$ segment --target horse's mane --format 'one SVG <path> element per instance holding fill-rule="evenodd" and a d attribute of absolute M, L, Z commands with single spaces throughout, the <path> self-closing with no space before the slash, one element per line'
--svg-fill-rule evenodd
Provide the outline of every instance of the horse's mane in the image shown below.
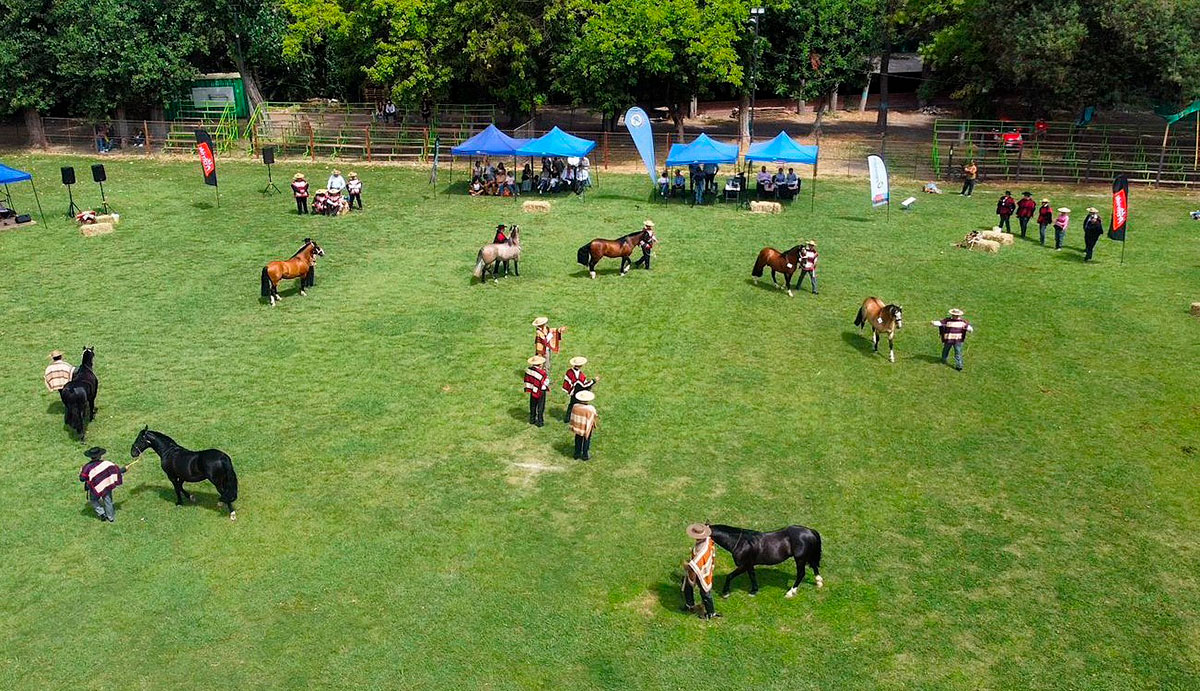
<path fill-rule="evenodd" d="M 618 238 L 617 241 L 621 241 L 632 238 L 635 236 L 642 234 L 646 232 L 645 230 L 640 230 L 625 235 Z"/>
<path fill-rule="evenodd" d="M 299 256 L 309 245 L 314 244 L 311 240 L 307 240 L 292 256 L 292 258 Z"/>
<path fill-rule="evenodd" d="M 160 440 L 168 449 L 173 447 L 176 448 L 183 448 L 169 436 L 157 431 L 147 429 L 146 434 Z"/>
<path fill-rule="evenodd" d="M 745 528 L 741 528 L 719 524 L 710 524 L 710 528 L 714 530 L 720 530 L 721 532 L 749 537 L 761 535 L 761 532 Z"/>

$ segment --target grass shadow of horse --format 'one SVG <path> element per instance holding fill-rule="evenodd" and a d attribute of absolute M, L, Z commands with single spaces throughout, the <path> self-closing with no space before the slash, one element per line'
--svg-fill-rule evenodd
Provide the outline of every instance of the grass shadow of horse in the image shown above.
<path fill-rule="evenodd" d="M 848 344 L 852 346 L 862 354 L 869 357 L 880 355 L 874 351 L 871 338 L 867 335 L 869 331 L 860 332 L 853 330 L 847 330 L 842 332 L 842 339 Z M 886 353 L 883 356 L 886 361 Z"/>
<path fill-rule="evenodd" d="M 46 412 L 48 414 L 52 414 L 62 416 L 65 412 L 65 407 L 60 399 L 52 401 L 47 407 Z"/>
<path fill-rule="evenodd" d="M 765 290 L 770 292 L 786 294 L 785 286 L 783 282 L 776 284 L 772 283 L 768 276 L 756 281 L 752 278 L 746 278 L 745 283 L 754 287 Z M 795 285 L 792 289 L 795 290 Z"/>
<path fill-rule="evenodd" d="M 220 500 L 220 495 L 214 492 L 207 492 L 202 490 L 187 489 L 196 499 L 192 502 L 185 501 L 181 506 L 185 507 L 191 504 L 202 506 L 218 513 L 225 513 L 219 504 Z M 175 504 L 176 496 L 174 489 L 170 486 L 142 484 L 129 491 L 129 496 L 137 496 L 149 492 L 156 492 L 166 503 Z"/>

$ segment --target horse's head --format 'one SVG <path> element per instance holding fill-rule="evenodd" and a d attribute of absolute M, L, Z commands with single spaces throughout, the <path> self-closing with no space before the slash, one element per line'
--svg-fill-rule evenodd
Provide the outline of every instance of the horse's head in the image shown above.
<path fill-rule="evenodd" d="M 94 358 L 94 346 L 86 346 L 81 357 L 81 366 L 84 367 L 91 368 Z"/>
<path fill-rule="evenodd" d="M 132 458 L 136 458 L 150 446 L 150 434 L 147 426 L 144 426 L 143 430 L 140 431 L 137 437 L 132 444 L 130 454 Z"/>
<path fill-rule="evenodd" d="M 306 243 L 311 245 L 312 249 L 313 257 L 323 257 L 325 254 L 322 248 L 314 241 L 310 239 L 306 239 Z"/>
<path fill-rule="evenodd" d="M 898 329 L 902 328 L 902 323 L 903 319 L 902 312 L 902 306 L 893 304 L 888 306 L 888 309 L 894 319 L 897 330 Z"/>
<path fill-rule="evenodd" d="M 520 245 L 520 229 L 518 225 L 512 225 L 509 239 L 511 244 L 516 245 Z"/>

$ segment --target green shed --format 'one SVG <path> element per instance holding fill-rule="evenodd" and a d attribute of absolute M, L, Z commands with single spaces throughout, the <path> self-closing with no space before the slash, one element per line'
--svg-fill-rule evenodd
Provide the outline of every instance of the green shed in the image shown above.
<path fill-rule="evenodd" d="M 233 104 L 235 117 L 241 119 L 248 118 L 251 113 L 242 78 L 239 73 L 213 73 L 202 75 L 190 84 L 187 92 L 171 103 L 166 104 L 166 114 L 169 119 L 184 118 L 219 118 L 229 104 Z"/>

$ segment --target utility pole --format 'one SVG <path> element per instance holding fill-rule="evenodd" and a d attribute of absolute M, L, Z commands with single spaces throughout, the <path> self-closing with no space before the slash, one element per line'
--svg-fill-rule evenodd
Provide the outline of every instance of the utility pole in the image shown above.
<path fill-rule="evenodd" d="M 750 94 L 749 131 L 749 135 L 750 143 L 753 143 L 754 129 L 754 118 L 756 83 L 757 51 L 759 39 L 760 20 L 766 10 L 762 7 L 754 7 L 750 9 L 751 16 L 750 20 L 754 26 L 754 38 L 752 46 L 751 55 Z"/>

